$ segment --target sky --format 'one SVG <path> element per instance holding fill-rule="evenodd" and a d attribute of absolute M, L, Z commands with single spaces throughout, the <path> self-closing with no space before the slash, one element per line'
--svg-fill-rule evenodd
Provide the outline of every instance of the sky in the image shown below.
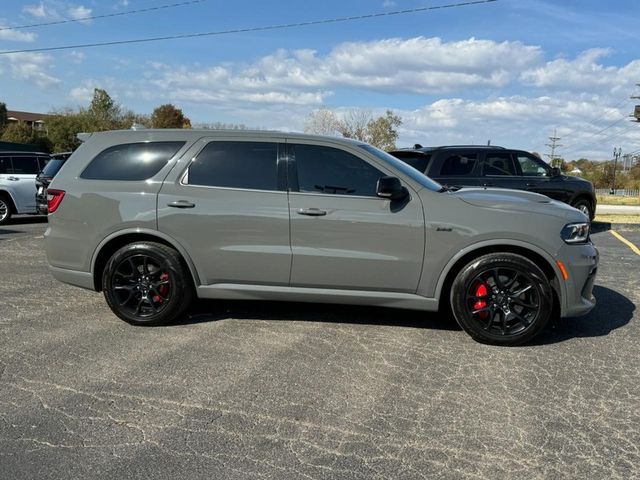
<path fill-rule="evenodd" d="M 236 0 L 104 0 L 0 0 L 0 99 L 9 109 L 44 113 L 88 105 L 94 88 L 104 88 L 126 109 L 148 114 L 158 105 L 171 102 L 183 110 L 193 123 L 237 123 L 261 129 L 302 131 L 308 114 L 326 106 L 342 115 L 354 108 L 365 109 L 376 116 L 390 109 L 403 119 L 397 146 L 488 143 L 549 154 L 549 136 L 560 136 L 558 154 L 568 160 L 584 157 L 601 160 L 612 158 L 614 147 L 622 147 L 623 153 L 640 152 L 640 123 L 630 122 L 640 81 L 640 0 L 509 0 L 340 22 L 144 43 L 7 54 L 1 52 L 196 33 L 224 31 L 400 11 L 458 3 L 464 0 L 324 0 L 319 2 Z M 10 28 L 65 20 L 81 20 L 54 25 Z M 91 16 L 124 14 L 87 20 Z"/>

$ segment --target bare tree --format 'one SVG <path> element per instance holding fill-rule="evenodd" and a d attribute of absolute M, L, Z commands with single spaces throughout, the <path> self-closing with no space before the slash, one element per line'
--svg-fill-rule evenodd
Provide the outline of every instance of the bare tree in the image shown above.
<path fill-rule="evenodd" d="M 355 108 L 348 111 L 338 123 L 338 130 L 341 135 L 346 138 L 350 138 L 362 141 L 368 141 L 368 126 L 372 119 L 372 115 L 370 111 L 365 109 Z"/>
<path fill-rule="evenodd" d="M 328 136 L 335 135 L 340 131 L 339 126 L 340 122 L 333 111 L 325 107 L 323 107 L 311 113 L 305 121 L 304 130 L 305 132 L 319 135 L 326 135 Z"/>

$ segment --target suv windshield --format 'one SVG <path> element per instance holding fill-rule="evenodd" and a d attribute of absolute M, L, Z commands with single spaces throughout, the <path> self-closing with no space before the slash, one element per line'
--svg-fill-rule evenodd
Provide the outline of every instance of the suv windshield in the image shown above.
<path fill-rule="evenodd" d="M 383 151 L 377 148 L 367 144 L 361 144 L 359 147 L 387 163 L 391 165 L 423 186 L 433 191 L 442 191 L 442 185 L 441 185 L 406 163 Z"/>

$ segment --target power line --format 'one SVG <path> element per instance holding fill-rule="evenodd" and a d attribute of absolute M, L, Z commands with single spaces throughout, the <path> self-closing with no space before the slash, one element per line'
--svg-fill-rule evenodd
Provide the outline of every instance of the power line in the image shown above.
<path fill-rule="evenodd" d="M 0 28 L 0 31 L 9 30 L 16 30 L 21 29 L 64 24 L 78 22 L 115 17 L 148 12 L 171 8 L 195 4 L 203 2 L 207 0 L 191 0 L 183 2 L 146 8 L 108 14 L 90 16 L 74 19 L 65 19 L 47 22 L 24 25 L 4 27 Z"/>
<path fill-rule="evenodd" d="M 351 16 L 275 25 L 255 27 L 250 27 L 208 32 L 146 38 L 94 43 L 16 50 L 0 52 L 0 55 L 4 55 L 18 53 L 27 53 L 53 51 L 118 45 L 194 38 L 208 36 L 217 36 L 231 34 L 294 28 L 317 25 L 337 23 L 408 14 L 482 4 L 492 3 L 499 0 L 476 0 L 472 1 L 411 9 L 386 12 L 382 12 L 355 16 Z"/>

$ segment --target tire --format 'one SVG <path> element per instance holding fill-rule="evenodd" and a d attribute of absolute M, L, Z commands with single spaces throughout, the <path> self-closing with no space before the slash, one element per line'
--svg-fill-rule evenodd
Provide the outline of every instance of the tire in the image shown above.
<path fill-rule="evenodd" d="M 195 296 L 190 273 L 177 252 L 173 249 L 161 244 L 150 242 L 137 242 L 123 247 L 114 253 L 105 266 L 102 279 L 102 287 L 106 301 L 113 313 L 123 320 L 131 324 L 149 326 L 163 325 L 173 322 L 183 315 Z"/>
<path fill-rule="evenodd" d="M 520 255 L 508 253 L 492 253 L 474 259 L 459 272 L 453 283 L 450 296 L 451 306 L 456 321 L 471 337 L 480 342 L 494 345 L 515 346 L 529 341 L 542 331 L 551 318 L 553 310 L 553 294 L 549 281 L 541 270 L 530 260 Z"/>
<path fill-rule="evenodd" d="M 0 225 L 4 225 L 8 223 L 12 217 L 13 211 L 13 206 L 11 202 L 7 196 L 3 194 L 0 194 Z"/>
<path fill-rule="evenodd" d="M 594 216 L 593 208 L 591 202 L 585 199 L 580 199 L 575 202 L 572 206 L 577 209 L 580 210 L 588 216 L 589 220 L 593 220 Z"/>

